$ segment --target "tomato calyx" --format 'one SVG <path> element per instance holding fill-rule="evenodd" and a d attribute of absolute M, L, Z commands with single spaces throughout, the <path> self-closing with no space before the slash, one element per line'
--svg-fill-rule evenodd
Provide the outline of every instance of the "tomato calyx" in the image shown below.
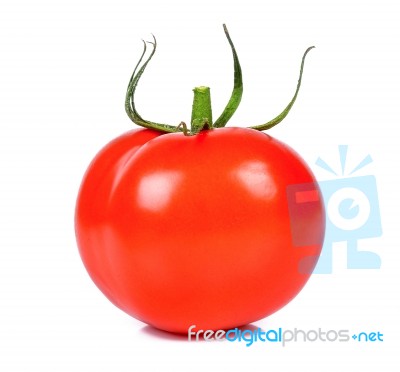
<path fill-rule="evenodd" d="M 144 47 L 142 54 L 133 72 L 128 85 L 125 101 L 125 109 L 128 116 L 135 124 L 150 129 L 156 130 L 165 133 L 181 132 L 185 135 L 194 135 L 203 130 L 224 127 L 236 111 L 240 103 L 243 92 L 243 87 L 242 72 L 237 53 L 226 26 L 224 23 L 223 28 L 232 52 L 234 64 L 234 84 L 230 99 L 218 119 L 213 124 L 212 117 L 210 91 L 210 87 L 201 86 L 194 88 L 194 96 L 190 130 L 184 121 L 177 126 L 149 121 L 145 119 L 137 112 L 134 100 L 136 89 L 139 81 L 148 64 L 154 55 L 157 47 L 157 42 L 153 34 L 153 41 L 143 41 Z M 301 61 L 300 72 L 296 89 L 294 95 L 289 103 L 281 113 L 271 120 L 263 124 L 249 126 L 249 128 L 260 131 L 268 130 L 281 122 L 287 116 L 295 102 L 300 89 L 303 74 L 305 59 L 308 52 L 315 47 L 311 45 L 304 53 Z M 148 44 L 152 45 L 152 50 L 149 55 L 140 68 L 139 68 L 146 53 Z"/>

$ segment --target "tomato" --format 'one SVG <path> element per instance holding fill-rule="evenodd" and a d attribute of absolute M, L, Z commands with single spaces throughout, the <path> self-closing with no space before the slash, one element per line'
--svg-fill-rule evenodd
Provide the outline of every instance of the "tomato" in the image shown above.
<path fill-rule="evenodd" d="M 291 101 L 279 115 L 266 123 L 245 128 L 230 128 L 224 127 L 239 105 L 243 89 L 241 68 L 235 48 L 224 24 L 224 29 L 231 48 L 234 61 L 234 85 L 231 96 L 222 114 L 213 123 L 209 87 L 195 87 L 190 131 L 183 122 L 178 126 L 156 123 L 144 119 L 136 110 L 134 95 L 139 80 L 156 50 L 156 40 L 150 43 L 153 49 L 146 61 L 139 67 L 146 52 L 146 46 L 129 82 L 125 103 L 126 112 L 133 122 L 148 129 L 133 130 L 115 139 L 102 149 L 91 163 L 83 179 L 77 199 L 75 221 L 76 238 L 82 260 L 95 284 L 116 306 L 137 319 L 166 331 L 184 333 L 191 327 L 214 330 L 231 328 L 253 322 L 277 311 L 297 295 L 309 278 L 321 251 L 324 235 L 325 218 L 321 194 L 311 171 L 298 154 L 287 145 L 262 132 L 275 126 L 285 118 L 293 106 L 300 88 L 305 58 L 311 47 L 303 55 L 297 88 Z"/>
<path fill-rule="evenodd" d="M 258 320 L 276 311 L 290 301 L 304 286 L 320 253 L 324 232 L 324 208 L 320 197 L 316 208 L 308 209 L 302 217 L 309 227 L 303 231 L 314 244 L 299 248 L 293 242 L 287 190 L 290 185 L 312 184 L 319 194 L 318 186 L 308 166 L 290 147 L 266 134 L 247 128 L 219 128 L 201 132 L 193 137 L 177 133 L 160 135 L 156 132 L 145 130 L 131 132 L 111 143 L 94 159 L 85 176 L 78 197 L 76 213 L 76 233 L 82 259 L 94 282 L 115 305 L 134 317 L 163 330 L 185 333 L 192 324 L 202 329 L 226 329 Z M 310 272 L 299 271 L 300 262 L 310 256 Z"/>

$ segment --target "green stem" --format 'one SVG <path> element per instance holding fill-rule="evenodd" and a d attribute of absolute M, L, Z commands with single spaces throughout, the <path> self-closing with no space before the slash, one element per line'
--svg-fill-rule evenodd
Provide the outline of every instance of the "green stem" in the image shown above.
<path fill-rule="evenodd" d="M 210 94 L 210 88 L 202 86 L 194 88 L 194 97 L 192 110 L 191 127 L 190 132 L 184 122 L 177 126 L 168 124 L 153 122 L 145 119 L 137 112 L 134 98 L 137 86 L 141 77 L 156 51 L 157 43 L 154 37 L 152 42 L 144 42 L 144 50 L 135 68 L 128 85 L 125 101 L 125 109 L 130 119 L 135 123 L 143 127 L 167 133 L 182 132 L 186 135 L 191 135 L 196 134 L 203 130 L 208 129 L 224 127 L 239 106 L 243 91 L 242 73 L 238 57 L 234 46 L 227 29 L 226 25 L 223 25 L 225 34 L 230 45 L 234 62 L 234 86 L 229 100 L 224 110 L 214 123 L 212 120 L 212 112 Z M 305 58 L 309 51 L 315 47 L 310 47 L 305 52 L 301 61 L 300 72 L 295 93 L 290 102 L 280 114 L 273 119 L 263 124 L 251 126 L 250 128 L 261 131 L 266 130 L 278 124 L 287 116 L 295 102 L 300 89 L 303 73 Z M 145 55 L 147 43 L 153 46 L 150 54 L 140 68 L 140 65 Z"/>
<path fill-rule="evenodd" d="M 194 95 L 192 110 L 191 125 L 191 131 L 193 135 L 199 132 L 204 129 L 208 129 L 212 128 L 212 112 L 210 92 L 210 87 L 200 86 L 193 89 Z"/>

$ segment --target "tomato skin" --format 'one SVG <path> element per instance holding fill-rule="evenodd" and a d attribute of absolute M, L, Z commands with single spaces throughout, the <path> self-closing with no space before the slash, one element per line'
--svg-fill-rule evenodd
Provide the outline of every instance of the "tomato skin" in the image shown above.
<path fill-rule="evenodd" d="M 141 135 L 146 141 L 131 150 L 122 147 L 118 141 L 112 144 L 93 161 L 82 183 L 76 210 L 76 235 L 82 259 L 93 280 L 113 303 L 132 316 L 158 328 L 173 332 L 186 333 L 191 324 L 200 329 L 228 329 L 255 321 L 275 312 L 297 295 L 311 274 L 299 271 L 300 261 L 308 257 L 318 257 L 322 246 L 325 222 L 322 197 L 319 198 L 318 207 L 304 213 L 304 218 L 309 226 L 307 233 L 315 244 L 300 248 L 293 245 L 286 187 L 295 184 L 315 183 L 315 188 L 319 192 L 314 176 L 303 160 L 288 146 L 262 132 L 241 128 L 221 128 L 203 131 L 195 136 L 185 136 L 181 133 L 158 135 L 154 132 L 143 130 Z"/>
<path fill-rule="evenodd" d="M 109 263 L 113 260 L 108 254 L 111 248 L 104 244 L 102 234 L 106 234 L 109 223 L 108 203 L 113 188 L 123 170 L 128 159 L 148 141 L 161 135 L 159 132 L 145 129 L 136 129 L 125 133 L 111 141 L 98 153 L 89 166 L 83 178 L 80 188 L 76 205 L 75 218 L 75 228 L 77 241 L 81 257 L 89 274 L 95 283 L 114 304 L 121 308 L 123 304 L 119 303 L 115 291 L 114 278 L 116 274 Z"/>

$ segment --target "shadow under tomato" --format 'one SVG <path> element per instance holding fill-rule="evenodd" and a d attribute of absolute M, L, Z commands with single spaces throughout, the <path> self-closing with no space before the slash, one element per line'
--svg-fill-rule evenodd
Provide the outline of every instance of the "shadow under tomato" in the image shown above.
<path fill-rule="evenodd" d="M 183 334 L 173 333 L 161 330 L 156 328 L 149 325 L 145 325 L 140 331 L 145 334 L 154 338 L 167 340 L 172 341 L 188 342 L 196 342 L 196 335 L 192 337 L 191 341 L 188 338 L 188 334 Z M 253 332 L 257 332 L 260 329 L 262 332 L 264 330 L 253 324 L 247 324 L 239 327 L 231 328 L 232 329 L 238 328 L 242 332 L 246 330 Z M 210 341 L 205 341 L 201 335 L 197 341 L 206 342 L 215 341 L 214 339 L 208 340 Z M 224 337 L 223 339 L 218 341 L 226 341 Z M 224 330 L 228 332 L 228 329 Z"/>
<path fill-rule="evenodd" d="M 161 339 L 173 341 L 182 341 L 180 342 L 188 341 L 188 335 L 186 334 L 182 334 L 167 332 L 151 326 L 147 325 L 142 328 L 141 327 L 141 332 L 149 336 L 159 339 Z"/>

